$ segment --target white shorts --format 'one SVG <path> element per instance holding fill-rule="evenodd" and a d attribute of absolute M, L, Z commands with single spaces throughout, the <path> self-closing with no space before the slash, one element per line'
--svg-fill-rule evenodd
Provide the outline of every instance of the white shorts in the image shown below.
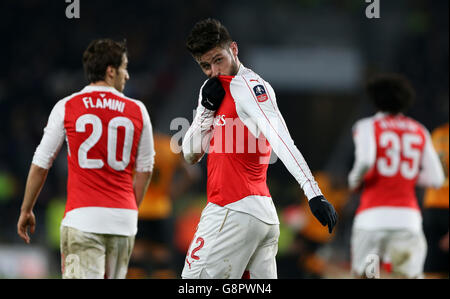
<path fill-rule="evenodd" d="M 419 278 L 423 276 L 423 268 L 427 250 L 427 246 L 423 231 L 416 232 L 404 229 L 396 230 L 372 230 L 353 229 L 351 240 L 351 253 L 352 273 L 358 276 L 367 275 L 366 271 L 370 271 L 369 266 L 373 267 L 372 263 L 382 261 L 390 263 L 392 268 L 392 274 L 404 276 L 410 278 Z"/>
<path fill-rule="evenodd" d="M 277 278 L 276 262 L 275 258 L 278 248 L 279 225 L 267 224 L 248 214 L 235 211 L 210 203 L 203 210 L 200 221 L 186 257 L 182 277 L 186 279 L 208 278 L 213 279 L 239 279 L 243 277 L 261 279 L 273 279 Z"/>
<path fill-rule="evenodd" d="M 127 273 L 129 260 L 134 244 L 134 236 L 124 236 L 83 232 L 74 228 L 65 226 L 61 226 L 61 261 L 63 278 L 74 278 L 79 279 L 83 278 L 92 279 L 101 279 L 105 278 L 112 279 L 125 278 Z"/>

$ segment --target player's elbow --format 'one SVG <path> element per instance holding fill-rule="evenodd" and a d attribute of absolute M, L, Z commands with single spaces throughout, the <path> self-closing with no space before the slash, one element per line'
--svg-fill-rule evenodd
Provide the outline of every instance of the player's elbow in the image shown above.
<path fill-rule="evenodd" d="M 188 164 L 192 165 L 196 163 L 201 159 L 202 155 L 202 154 L 197 152 L 196 150 L 191 147 L 190 143 L 186 142 L 183 142 L 182 147 L 183 156 L 185 160 Z"/>
<path fill-rule="evenodd" d="M 183 152 L 183 155 L 186 162 L 191 165 L 195 164 L 199 161 L 199 157 L 195 153 Z"/>
<path fill-rule="evenodd" d="M 418 178 L 417 181 L 417 186 L 421 187 L 430 188 L 436 188 L 436 189 L 440 188 L 444 184 L 446 179 L 445 178 L 443 171 L 439 172 L 435 172 L 435 174 L 434 175 L 426 174 L 421 173 Z"/>
<path fill-rule="evenodd" d="M 442 186 L 445 182 L 445 177 L 443 172 L 439 173 L 436 177 L 435 184 L 433 187 L 438 188 L 442 187 Z"/>
<path fill-rule="evenodd" d="M 348 188 L 351 193 L 355 193 L 359 191 L 361 188 L 362 183 L 359 181 L 348 181 Z"/>
<path fill-rule="evenodd" d="M 351 192 L 357 192 L 361 187 L 364 177 L 367 173 L 370 168 L 370 165 L 365 163 L 358 163 L 352 170 L 349 174 L 347 180 L 348 178 L 348 187 Z"/>
<path fill-rule="evenodd" d="M 446 179 L 445 176 L 444 171 L 441 165 L 439 164 L 440 167 L 437 167 L 435 171 L 435 175 L 434 176 L 430 176 L 433 178 L 431 183 L 432 187 L 436 188 L 440 188 L 444 184 Z"/>

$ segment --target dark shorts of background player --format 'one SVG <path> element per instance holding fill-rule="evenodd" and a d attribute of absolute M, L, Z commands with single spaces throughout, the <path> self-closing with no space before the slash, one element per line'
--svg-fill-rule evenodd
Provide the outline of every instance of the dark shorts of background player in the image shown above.
<path fill-rule="evenodd" d="M 428 249 L 424 269 L 424 273 L 449 273 L 449 253 L 441 249 L 439 245 L 441 239 L 449 230 L 449 209 L 428 208 L 423 211 L 423 221 L 424 231 L 427 241 Z"/>

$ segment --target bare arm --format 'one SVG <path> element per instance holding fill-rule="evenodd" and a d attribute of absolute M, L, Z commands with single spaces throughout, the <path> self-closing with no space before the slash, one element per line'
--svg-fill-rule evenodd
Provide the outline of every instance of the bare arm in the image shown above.
<path fill-rule="evenodd" d="M 26 243 L 30 243 L 30 238 L 28 234 L 28 228 L 30 233 L 34 233 L 35 229 L 35 217 L 32 211 L 37 199 L 44 184 L 49 170 L 38 166 L 32 163 L 27 179 L 25 193 L 17 226 L 17 231 L 19 235 Z"/>
<path fill-rule="evenodd" d="M 29 172 L 25 189 L 25 193 L 17 226 L 17 234 L 27 243 L 31 242 L 28 234 L 28 230 L 33 234 L 35 230 L 35 217 L 33 212 L 33 208 L 44 184 L 49 170 L 61 147 L 65 136 L 64 124 L 65 104 L 66 100 L 60 100 L 53 108 L 51 112 L 40 143 L 35 152 Z"/>
<path fill-rule="evenodd" d="M 136 172 L 135 174 L 133 187 L 137 205 L 139 208 L 139 206 L 143 199 L 145 194 L 146 194 L 150 181 L 151 180 L 152 172 Z"/>

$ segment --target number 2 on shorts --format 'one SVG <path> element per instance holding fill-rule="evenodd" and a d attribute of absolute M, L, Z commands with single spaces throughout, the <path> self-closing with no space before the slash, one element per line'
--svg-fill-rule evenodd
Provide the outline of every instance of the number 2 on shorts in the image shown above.
<path fill-rule="evenodd" d="M 195 242 L 196 243 L 200 243 L 197 247 L 192 250 L 191 255 L 190 255 L 192 259 L 197 260 L 201 259 L 200 258 L 200 257 L 194 254 L 201 249 L 204 245 L 204 239 L 202 237 L 198 237 Z"/>

